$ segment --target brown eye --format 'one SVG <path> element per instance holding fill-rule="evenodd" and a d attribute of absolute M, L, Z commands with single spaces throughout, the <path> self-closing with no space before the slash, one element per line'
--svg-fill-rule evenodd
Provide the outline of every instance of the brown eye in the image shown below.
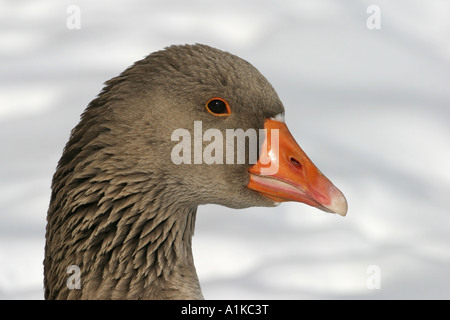
<path fill-rule="evenodd" d="M 215 115 L 222 116 L 229 115 L 231 112 L 229 105 L 224 99 L 215 97 L 211 99 L 206 103 L 206 107 L 209 112 Z"/>

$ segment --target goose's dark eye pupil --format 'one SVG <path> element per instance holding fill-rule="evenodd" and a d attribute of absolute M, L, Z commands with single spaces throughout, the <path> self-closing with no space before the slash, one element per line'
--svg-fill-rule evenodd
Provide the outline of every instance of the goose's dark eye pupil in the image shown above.
<path fill-rule="evenodd" d="M 210 111 L 216 114 L 225 114 L 227 113 L 227 109 L 226 104 L 224 101 L 216 99 L 213 100 L 212 100 L 208 103 L 208 107 Z"/>

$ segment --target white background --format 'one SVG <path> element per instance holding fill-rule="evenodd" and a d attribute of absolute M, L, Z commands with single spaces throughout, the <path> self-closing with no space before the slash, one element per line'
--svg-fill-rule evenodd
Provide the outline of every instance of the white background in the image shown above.
<path fill-rule="evenodd" d="M 301 146 L 315 163 L 346 195 L 349 205 L 348 217 L 327 214 L 299 203 L 286 203 L 276 208 L 258 208 L 235 210 L 217 206 L 199 207 L 194 244 L 195 261 L 205 297 L 211 299 L 380 299 L 450 299 L 450 2 L 444 0 L 346 1 L 319 0 L 251 1 L 137 1 L 0 1 L 0 299 L 42 299 L 44 237 L 51 178 L 70 132 L 87 104 L 100 92 L 103 83 L 149 53 L 172 44 L 205 43 L 233 53 L 252 63 L 270 80 L 285 105 L 287 124 Z M 381 8 L 381 30 L 371 30 L 366 27 L 367 9 L 373 3 Z M 71 30 L 66 27 L 67 9 L 72 3 L 81 9 L 81 30 Z M 380 267 L 382 288 L 371 290 L 367 286 L 370 265 Z"/>

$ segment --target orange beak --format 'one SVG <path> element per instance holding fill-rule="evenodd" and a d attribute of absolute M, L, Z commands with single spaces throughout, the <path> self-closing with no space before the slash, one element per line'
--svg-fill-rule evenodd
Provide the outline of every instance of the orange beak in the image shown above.
<path fill-rule="evenodd" d="M 319 170 L 312 162 L 300 147 L 292 136 L 284 122 L 273 120 L 265 120 L 266 138 L 262 145 L 260 157 L 257 163 L 249 169 L 250 177 L 248 188 L 252 189 L 277 202 L 294 201 L 302 202 L 309 205 L 316 207 L 324 211 L 336 213 L 344 217 L 347 212 L 347 202 L 342 192 L 333 185 Z"/>

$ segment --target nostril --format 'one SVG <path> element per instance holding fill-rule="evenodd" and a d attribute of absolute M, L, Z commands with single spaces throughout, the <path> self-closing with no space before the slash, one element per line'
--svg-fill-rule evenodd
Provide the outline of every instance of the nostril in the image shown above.
<path fill-rule="evenodd" d="M 290 159 L 291 162 L 294 166 L 295 167 L 300 170 L 302 169 L 302 166 L 300 162 L 296 159 L 292 157 Z"/>

